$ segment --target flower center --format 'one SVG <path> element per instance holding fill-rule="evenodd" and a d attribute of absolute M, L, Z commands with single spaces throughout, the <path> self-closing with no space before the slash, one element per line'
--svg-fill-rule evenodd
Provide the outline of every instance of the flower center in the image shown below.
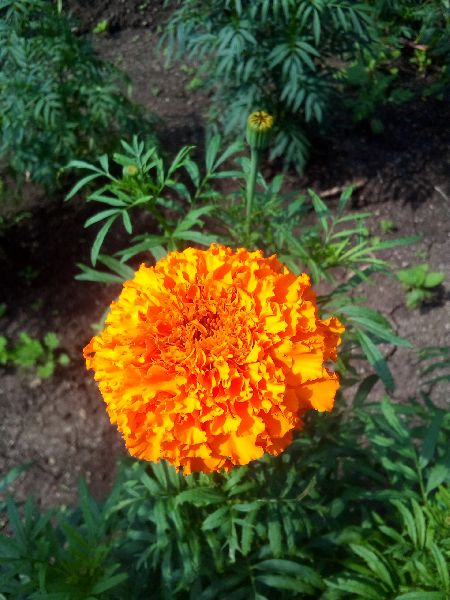
<path fill-rule="evenodd" d="M 186 329 L 190 334 L 192 340 L 197 341 L 207 338 L 215 334 L 218 329 L 219 329 L 221 322 L 219 315 L 208 311 L 206 314 L 201 315 L 197 318 L 195 318 L 186 324 Z"/>

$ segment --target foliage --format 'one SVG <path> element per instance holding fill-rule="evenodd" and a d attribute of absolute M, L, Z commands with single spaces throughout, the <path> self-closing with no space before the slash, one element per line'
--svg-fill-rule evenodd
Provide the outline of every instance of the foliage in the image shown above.
<path fill-rule="evenodd" d="M 377 18 L 381 23 L 387 39 L 401 49 L 413 48 L 417 52 L 423 52 L 439 65 L 450 65 L 450 46 L 449 35 L 450 31 L 449 4 L 448 0 L 429 0 L 423 3 L 418 3 L 407 0 L 371 0 Z"/>
<path fill-rule="evenodd" d="M 211 117 L 222 125 L 226 133 L 244 131 L 244 118 L 254 109 L 264 109 L 276 117 L 277 133 L 270 157 L 280 157 L 302 169 L 308 154 L 308 128 L 326 121 L 336 85 L 335 75 L 339 70 L 339 60 L 355 60 L 362 49 L 369 45 L 371 22 L 367 8 L 362 2 L 310 0 L 255 0 L 250 3 L 232 0 L 186 0 L 175 3 L 168 0 L 166 4 L 176 4 L 162 41 L 169 56 L 196 59 L 199 65 L 199 75 L 214 94 Z"/>
<path fill-rule="evenodd" d="M 450 381 L 450 346 L 440 347 L 431 346 L 429 347 L 422 348 L 419 353 L 417 364 L 420 369 L 420 375 L 425 384 L 430 390 L 436 383 Z"/>
<path fill-rule="evenodd" d="M 56 3 L 48 0 L 4 0 L 0 5 L 2 16 L 0 30 L 0 157 L 19 181 L 32 180 L 51 188 L 56 184 L 59 171 L 75 155 L 93 156 L 103 149 L 114 147 L 120 131 L 139 131 L 150 136 L 151 125 L 140 109 L 132 104 L 121 91 L 125 81 L 123 75 L 111 65 L 99 59 L 86 39 L 76 35 L 73 22 L 57 10 Z"/>
<path fill-rule="evenodd" d="M 23 508 L 9 497 L 4 507 L 13 537 L 0 537 L 0 592 L 20 598 L 134 598 L 219 600 L 223 597 L 249 599 L 318 598 L 439 599 L 444 600 L 449 590 L 447 565 L 450 558 L 450 505 L 448 452 L 449 414 L 433 405 L 426 394 L 425 404 L 412 401 L 405 407 L 385 399 L 382 403 L 367 402 L 367 385 L 360 388 L 350 409 L 343 407 L 329 415 L 312 415 L 304 431 L 279 458 L 268 457 L 226 474 L 181 476 L 166 463 L 123 462 L 115 488 L 103 504 L 93 501 L 83 483 L 79 487 L 80 506 L 41 514 L 29 499 Z M 9 483 L 20 471 L 9 476 Z"/>
<path fill-rule="evenodd" d="M 373 37 L 374 43 L 370 50 L 364 49 L 361 56 L 357 60 L 345 66 L 338 78 L 343 81 L 345 90 L 350 93 L 344 102 L 352 109 L 355 119 L 359 121 L 370 118 L 370 124 L 375 134 L 383 130 L 383 124 L 379 119 L 372 116 L 377 108 L 385 104 L 397 104 L 412 100 L 418 96 L 435 96 L 441 99 L 450 82 L 450 5 L 448 0 L 429 0 L 425 2 L 412 2 L 408 0 L 368 0 L 367 4 L 371 6 L 376 27 Z M 410 85 L 414 78 L 419 80 L 420 85 Z"/>
<path fill-rule="evenodd" d="M 91 257 L 94 267 L 98 259 L 109 271 L 101 271 L 79 264 L 82 272 L 77 279 L 119 284 L 133 276 L 133 267 L 126 263 L 138 256 L 160 259 L 168 251 L 182 248 L 189 243 L 207 245 L 219 239 L 218 235 L 199 231 L 193 227 L 203 227 L 207 216 L 209 231 L 219 231 L 221 242 L 234 246 L 263 249 L 267 254 L 277 253 L 281 261 L 294 273 L 309 272 L 315 285 L 325 282 L 333 287 L 330 292 L 319 299 L 323 313 L 337 315 L 347 328 L 344 344 L 341 348 L 339 370 L 350 382 L 358 377 L 353 362 L 359 360 L 361 351 L 379 375 L 388 391 L 394 389 L 393 377 L 378 345 L 382 342 L 406 346 L 411 344 L 395 335 L 388 320 L 375 311 L 360 305 L 365 299 L 352 294 L 376 272 L 392 273 L 388 264 L 376 255 L 383 250 L 417 241 L 417 236 L 382 241 L 371 234 L 365 222 L 371 213 L 347 214 L 352 189 L 347 188 L 342 195 L 334 212 L 311 189 L 307 196 L 282 194 L 283 176 L 278 174 L 269 184 L 259 173 L 257 180 L 258 185 L 249 219 L 243 209 L 245 202 L 244 186 L 226 195 L 214 186 L 215 181 L 230 180 L 236 188 L 236 180 L 245 183 L 250 174 L 251 164 L 246 157 L 237 158 L 238 169 L 219 170 L 242 146 L 234 144 L 221 153 L 221 138 L 216 134 L 207 143 L 204 170 L 190 158 L 191 147 L 183 147 L 167 169 L 154 148 L 145 149 L 145 145 L 135 138 L 131 145 L 121 142 L 127 154 L 114 154 L 114 162 L 121 167 L 121 176 L 112 176 L 107 155 L 100 158 L 100 167 L 75 160 L 70 165 L 89 171 L 76 185 L 66 198 L 71 198 L 84 186 L 106 178 L 107 183 L 90 193 L 86 200 L 109 206 L 87 219 L 86 227 L 103 221 L 92 247 Z M 105 237 L 115 221 L 120 218 L 128 233 L 132 233 L 131 211 L 143 210 L 151 215 L 156 231 L 135 236 L 127 247 L 110 256 L 99 253 Z M 316 218 L 313 224 L 307 222 L 312 210 Z M 179 177 L 186 174 L 190 180 L 185 183 Z M 338 284 L 343 272 L 346 283 Z"/>
<path fill-rule="evenodd" d="M 368 119 L 373 133 L 381 133 L 384 128 L 382 121 L 373 115 L 378 108 L 386 104 L 400 104 L 414 99 L 414 93 L 407 87 L 400 86 L 398 80 L 400 73 L 398 63 L 402 53 L 397 49 L 383 46 L 376 52 L 364 52 L 361 59 L 349 65 L 338 75 L 338 79 L 342 81 L 345 92 L 344 104 L 351 109 L 354 119 L 358 122 Z"/>
<path fill-rule="evenodd" d="M 130 246 L 117 255 L 123 263 L 140 253 L 149 251 L 156 260 L 166 253 L 164 246 L 169 250 L 175 250 L 187 241 L 208 246 L 218 237 L 200 231 L 194 227 L 203 227 L 205 217 L 215 209 L 214 204 L 204 204 L 204 200 L 210 199 L 210 180 L 232 176 L 232 172 L 218 171 L 225 161 L 241 146 L 235 143 L 219 157 L 207 155 L 205 175 L 201 176 L 198 166 L 190 157 L 193 147 L 187 146 L 181 149 L 167 169 L 155 146 L 146 149 L 143 142 L 134 137 L 132 143 L 120 142 L 126 154 L 114 153 L 113 158 L 115 168 L 120 167 L 120 176 L 114 175 L 110 169 L 108 155 L 102 155 L 98 166 L 77 160 L 70 162 L 69 167 L 82 169 L 88 172 L 72 189 L 65 199 L 70 199 L 84 187 L 99 178 L 108 181 L 87 196 L 87 201 L 94 201 L 109 207 L 97 213 L 86 221 L 85 227 L 103 222 L 92 246 L 91 259 L 93 266 L 98 260 L 114 271 L 116 275 L 102 276 L 87 267 L 80 265 L 84 273 L 78 278 L 108 282 L 121 282 L 133 272 L 120 265 L 116 258 L 99 255 L 104 239 L 116 220 L 121 220 L 129 235 L 133 232 L 132 214 L 136 209 L 151 216 L 155 233 L 135 236 L 130 242 Z M 187 174 L 195 187 L 195 192 L 178 178 L 181 171 Z M 213 145 L 218 149 L 217 138 Z"/>
<path fill-rule="evenodd" d="M 373 512 L 373 527 L 362 543 L 349 543 L 351 554 L 344 563 L 344 571 L 327 582 L 330 588 L 345 594 L 349 593 L 358 598 L 385 598 L 394 597 L 398 600 L 444 599 L 450 592 L 449 557 L 449 524 L 442 514 L 447 514 L 450 507 L 450 491 L 443 486 L 433 500 L 422 507 L 415 499 L 408 502 L 396 500 L 391 502 L 399 514 L 385 519 Z"/>
<path fill-rule="evenodd" d="M 407 291 L 406 298 L 406 306 L 411 309 L 419 308 L 422 304 L 433 299 L 436 295 L 436 289 L 441 285 L 445 277 L 443 272 L 430 272 L 429 265 L 425 264 L 416 265 L 396 272 L 396 276 Z"/>
<path fill-rule="evenodd" d="M 109 24 L 107 19 L 102 19 L 104 20 L 99 21 L 93 30 L 93 33 L 97 34 L 101 34 L 105 33 L 108 29 Z"/>
<path fill-rule="evenodd" d="M 57 364 L 64 366 L 68 364 L 70 360 L 67 354 L 60 352 L 56 356 L 59 345 L 59 338 L 54 332 L 49 332 L 44 336 L 42 341 L 31 337 L 25 332 L 20 332 L 18 341 L 12 346 L 8 339 L 4 336 L 0 336 L 0 365 L 4 366 L 10 364 L 20 368 L 34 370 L 38 376 L 45 379 L 51 377 Z"/>
<path fill-rule="evenodd" d="M 122 144 L 125 153 L 101 158 L 98 166 L 79 160 L 71 164 L 87 173 L 70 192 L 69 198 L 89 187 L 88 199 L 101 207 L 85 225 L 103 222 L 93 245 L 92 263 L 101 262 L 109 272 L 82 266 L 84 280 L 119 282 L 133 273 L 133 261 L 140 256 L 158 258 L 169 250 L 193 243 L 208 244 L 212 235 L 224 243 L 275 252 L 293 272 L 310 271 L 317 286 L 326 285 L 327 292 L 318 297 L 322 315 L 335 314 L 347 325 L 338 363 L 343 388 L 357 387 L 351 403 L 340 397 L 332 414 L 308 414 L 305 427 L 287 450 L 277 458 L 267 457 L 226 473 L 181 475 L 166 463 L 123 461 L 115 487 L 105 502 L 95 502 L 81 483 L 79 507 L 40 514 L 29 500 L 24 507 L 10 498 L 5 505 L 6 516 L 12 536 L 0 538 L 0 592 L 18 598 L 152 598 L 164 600 L 256 600 L 297 598 L 403 600 L 444 600 L 449 591 L 447 568 L 450 558 L 450 471 L 448 448 L 450 414 L 434 405 L 429 395 L 434 384 L 448 377 L 448 348 L 427 348 L 419 355 L 417 368 L 425 378 L 416 398 L 401 406 L 387 396 L 381 401 L 370 401 L 369 394 L 380 379 L 390 392 L 395 382 L 379 346 L 386 343 L 407 346 L 382 315 L 365 306 L 358 286 L 369 283 L 373 273 L 392 274 L 389 266 L 377 253 L 395 246 L 413 242 L 416 238 L 384 240 L 372 235 L 366 223 L 371 214 L 352 214 L 349 208 L 351 189 L 345 190 L 333 208 L 311 190 L 305 195 L 283 193 L 283 176 L 268 182 L 259 174 L 249 216 L 245 210 L 245 188 L 252 166 L 236 144 L 221 153 L 221 137 L 213 136 L 207 144 L 205 167 L 201 167 L 191 158 L 192 148 L 183 148 L 168 166 L 155 150 L 136 140 Z M 112 224 L 120 219 L 131 236 L 140 213 L 149 215 L 156 232 L 131 237 L 129 246 L 111 256 L 99 253 Z M 358 368 L 365 357 L 375 372 L 362 380 Z M 69 579 L 68 567 L 74 563 L 77 580 Z M 226 166 L 234 156 L 237 168 Z M 217 185 L 225 183 L 226 194 Z"/>

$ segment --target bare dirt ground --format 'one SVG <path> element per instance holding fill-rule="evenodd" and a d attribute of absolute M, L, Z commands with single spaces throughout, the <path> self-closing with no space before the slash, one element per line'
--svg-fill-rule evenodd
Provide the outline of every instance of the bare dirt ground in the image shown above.
<path fill-rule="evenodd" d="M 119 288 L 75 281 L 76 262 L 89 262 L 89 248 L 95 232 L 82 227 L 92 209 L 79 198 L 66 205 L 59 199 L 51 202 L 35 190 L 29 209 L 33 216 L 9 228 L 0 237 L 1 301 L 7 304 L 7 312 L 0 322 L 1 333 L 14 339 L 21 330 L 41 338 L 48 331 L 56 331 L 72 361 L 68 368 L 59 367 L 51 379 L 46 380 L 9 368 L 0 369 L 0 473 L 4 474 L 14 465 L 31 461 L 35 465 L 22 476 L 15 488 L 21 496 L 32 493 L 43 506 L 72 502 L 76 493 L 76 481 L 84 473 L 97 497 L 104 495 L 111 485 L 117 456 L 123 452 L 119 436 L 109 424 L 101 398 L 91 376 L 85 370 L 80 351 L 93 334 L 92 325 L 99 320 L 105 308 L 117 294 Z M 309 168 L 303 177 L 289 176 L 289 184 L 304 192 L 309 186 L 319 192 L 360 180 L 365 183 L 355 192 L 353 210 L 373 211 L 372 226 L 375 233 L 380 233 L 380 219 L 391 219 L 397 230 L 390 235 L 422 235 L 421 243 L 395 250 L 388 256 L 397 269 L 427 261 L 433 269 L 446 272 L 445 286 L 437 302 L 419 311 L 409 311 L 404 304 L 404 293 L 396 280 L 379 280 L 367 289 L 368 304 L 391 317 L 399 334 L 408 338 L 417 347 L 449 344 L 450 322 L 449 284 L 450 280 L 450 179 L 448 171 L 450 110 L 447 103 L 430 100 L 400 107 L 389 107 L 380 112 L 386 130 L 375 137 L 363 126 L 350 130 L 339 130 L 316 146 Z M 109 18 L 109 33 L 95 40 L 102 55 L 112 60 L 128 73 L 134 84 L 134 98 L 163 118 L 162 138 L 173 150 L 184 144 L 202 144 L 207 100 L 206 96 L 188 90 L 192 72 L 177 65 L 166 71 L 163 57 L 156 53 L 156 30 L 164 16 L 160 3 L 88 3 L 82 0 L 71 3 L 83 19 L 87 32 L 102 18 Z M 418 381 L 413 351 L 401 349 L 393 353 L 391 365 L 397 382 L 396 398 L 404 403 L 417 391 Z M 442 387 L 436 390 L 438 403 L 448 403 L 448 392 Z M 126 239 L 119 230 L 112 244 L 122 247 Z"/>

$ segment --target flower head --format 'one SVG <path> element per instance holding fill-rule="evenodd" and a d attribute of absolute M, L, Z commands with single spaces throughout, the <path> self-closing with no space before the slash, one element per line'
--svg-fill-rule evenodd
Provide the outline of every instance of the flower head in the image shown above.
<path fill-rule="evenodd" d="M 273 256 L 265 259 L 262 253 L 213 245 L 207 251 L 189 248 L 182 252 L 173 252 L 152 267 L 142 265 L 131 281 L 126 282 L 118 301 L 113 303 L 103 332 L 83 349 L 88 368 L 94 369 L 111 421 L 117 425 L 131 454 L 143 459 L 154 461 L 165 459 L 184 470 L 209 472 L 247 463 L 262 456 L 266 452 L 277 455 L 291 442 L 293 431 L 302 428 L 302 415 L 311 408 L 321 411 L 331 410 L 338 385 L 337 375 L 327 369 L 324 362 L 336 359 L 336 350 L 343 328 L 337 319 L 320 320 L 308 275 L 296 277 Z"/>

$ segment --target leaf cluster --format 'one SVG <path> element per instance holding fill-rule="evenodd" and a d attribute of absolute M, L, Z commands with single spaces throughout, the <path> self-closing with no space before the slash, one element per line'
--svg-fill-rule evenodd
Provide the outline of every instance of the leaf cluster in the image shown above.
<path fill-rule="evenodd" d="M 337 62 L 355 60 L 362 48 L 370 46 L 372 23 L 367 5 L 362 2 L 312 0 L 255 0 L 249 3 L 233 0 L 188 0 L 166 3 L 176 5 L 161 41 L 170 57 L 192 58 L 200 62 L 198 75 L 213 92 L 211 117 L 223 127 L 225 133 L 244 131 L 244 120 L 251 111 L 260 108 L 268 111 L 276 117 L 277 131 L 270 158 L 281 157 L 287 163 L 294 163 L 301 171 L 307 158 L 309 144 L 307 133 L 308 127 L 321 122 L 326 118 L 336 87 Z"/>
<path fill-rule="evenodd" d="M 59 346 L 59 340 L 57 335 L 53 332 L 49 332 L 44 336 L 42 341 L 32 337 L 25 332 L 21 332 L 17 341 L 13 346 L 5 336 L 0 336 L 0 365 L 5 366 L 10 364 L 23 369 L 34 370 L 37 376 L 44 379 L 51 377 L 57 364 L 67 366 L 70 360 L 67 354 L 60 352 L 56 352 Z"/>
<path fill-rule="evenodd" d="M 346 65 L 338 77 L 343 82 L 346 93 L 345 104 L 352 110 L 354 118 L 358 121 L 370 118 L 370 124 L 374 133 L 380 133 L 383 129 L 383 123 L 372 115 L 378 108 L 386 104 L 397 104 L 413 100 L 418 97 L 434 96 L 442 100 L 450 81 L 450 31 L 449 4 L 448 0 L 430 0 L 426 2 L 411 2 L 407 0 L 370 0 L 366 3 L 371 7 L 377 28 L 374 37 L 375 42 L 370 49 L 363 49 L 361 56 L 350 65 Z"/>
<path fill-rule="evenodd" d="M 268 457 L 224 474 L 183 476 L 166 463 L 123 462 L 115 487 L 105 502 L 99 503 L 90 498 L 83 483 L 80 487 L 80 506 L 40 515 L 30 500 L 22 508 L 10 498 L 3 507 L 13 537 L 0 537 L 0 592 L 19 598 L 143 598 L 192 600 L 321 598 L 325 600 L 368 598 L 410 600 L 424 598 L 444 600 L 449 590 L 448 570 L 450 551 L 448 436 L 450 432 L 449 414 L 433 405 L 427 395 L 405 407 L 393 403 L 387 398 L 381 403 L 368 403 L 366 391 L 359 391 L 351 407 L 327 415 L 313 414 L 289 449 L 277 458 Z M 0 487 L 5 488 L 22 470 L 16 469 Z"/>
<path fill-rule="evenodd" d="M 396 44 L 398 48 L 406 49 L 408 45 L 402 44 L 402 38 L 412 42 L 418 46 L 423 46 L 422 50 L 426 52 L 437 64 L 450 65 L 450 44 L 449 37 L 450 27 L 449 10 L 450 6 L 448 0 L 431 0 L 421 3 L 410 2 L 409 0 L 371 0 L 377 18 L 384 29 L 385 35 L 391 42 Z"/>
<path fill-rule="evenodd" d="M 177 250 L 189 243 L 207 246 L 219 240 L 216 235 L 201 231 L 205 224 L 205 218 L 215 210 L 216 206 L 211 201 L 219 194 L 210 187 L 213 180 L 233 177 L 237 173 L 223 170 L 224 163 L 242 147 L 240 143 L 233 144 L 223 152 L 219 153 L 221 140 L 219 136 L 214 136 L 209 144 L 205 159 L 205 168 L 203 174 L 191 156 L 193 147 L 187 146 L 182 148 L 168 166 L 154 146 L 148 147 L 136 137 L 129 143 L 121 141 L 124 153 L 114 153 L 111 166 L 108 155 L 102 155 L 97 165 L 77 160 L 71 161 L 67 167 L 84 170 L 88 173 L 78 181 L 66 197 L 70 199 L 87 186 L 92 187 L 93 182 L 102 184 L 87 195 L 87 202 L 97 202 L 102 208 L 86 221 L 85 228 L 102 223 L 91 248 L 91 262 L 95 267 L 97 259 L 111 271 L 106 273 L 81 264 L 82 273 L 78 279 L 109 283 L 120 282 L 132 276 L 133 270 L 125 263 L 138 255 L 149 253 L 157 261 L 169 251 Z M 148 233 L 132 236 L 128 246 L 113 256 L 107 256 L 100 253 L 104 240 L 116 221 L 121 222 L 129 235 L 133 234 L 135 216 L 148 215 Z"/>
<path fill-rule="evenodd" d="M 362 305 L 366 298 L 356 295 L 358 287 L 369 282 L 374 273 L 392 274 L 392 269 L 381 256 L 382 251 L 417 241 L 418 237 L 395 238 L 384 240 L 372 235 L 366 222 L 372 213 L 352 213 L 348 210 L 352 189 L 345 189 L 333 210 L 312 189 L 305 195 L 283 193 L 283 175 L 277 175 L 268 183 L 260 173 L 257 180 L 258 188 L 253 203 L 250 228 L 243 207 L 245 203 L 245 183 L 249 175 L 250 161 L 244 156 L 236 156 L 242 148 L 238 142 L 221 151 L 221 136 L 215 135 L 207 142 L 204 167 L 200 167 L 191 157 L 192 147 L 183 147 L 168 166 L 153 146 L 149 148 L 135 137 L 131 144 L 121 141 L 125 154 L 114 154 L 112 164 L 106 154 L 101 157 L 98 165 L 73 160 L 69 165 L 88 172 L 77 182 L 66 199 L 73 198 L 82 188 L 100 185 L 88 194 L 87 201 L 98 203 L 102 208 L 87 220 L 85 227 L 101 224 L 91 249 L 91 258 L 94 268 L 98 260 L 107 270 L 100 270 L 80 264 L 81 272 L 78 279 L 108 283 L 120 283 L 133 277 L 134 270 L 129 263 L 139 256 L 149 260 L 158 260 L 168 252 L 194 244 L 207 246 L 218 241 L 232 246 L 262 249 L 267 254 L 276 253 L 281 261 L 295 274 L 310 272 L 314 284 L 327 283 L 329 292 L 319 298 L 322 313 L 338 315 L 348 329 L 340 353 L 339 370 L 346 379 L 358 381 L 354 360 L 367 359 L 390 392 L 395 388 L 393 378 L 383 354 L 378 346 L 382 343 L 410 346 L 409 342 L 396 336 L 388 320 L 378 313 Z M 115 222 L 121 222 L 129 235 L 133 234 L 134 220 L 144 213 L 149 217 L 148 225 L 153 231 L 132 236 L 128 246 L 111 256 L 100 253 L 104 240 Z M 220 187 L 224 182 L 234 190 L 224 194 Z M 231 169 L 226 166 L 234 157 L 237 167 Z"/>
<path fill-rule="evenodd" d="M 85 484 L 81 481 L 78 488 L 80 504 L 76 509 L 41 512 L 30 497 L 20 511 L 10 496 L 0 506 L 8 514 L 8 525 L 11 535 L 0 537 L 0 590 L 3 598 L 35 600 L 97 600 L 109 598 L 109 590 L 116 587 L 127 578 L 127 573 L 119 572 L 120 566 L 112 557 L 112 535 L 104 512 L 92 499 Z M 30 464 L 21 468 L 16 468 L 0 481 L 1 492 Z"/>
<path fill-rule="evenodd" d="M 411 309 L 416 309 L 426 302 L 432 300 L 436 295 L 436 289 L 443 283 L 445 276 L 443 272 L 430 272 L 428 264 L 424 264 L 416 265 L 396 272 L 396 276 L 406 290 L 406 306 Z"/>
<path fill-rule="evenodd" d="M 153 126 L 147 116 L 125 96 L 122 90 L 126 82 L 125 77 L 110 64 L 98 58 L 89 42 L 76 34 L 75 23 L 67 16 L 59 12 L 55 3 L 48 0 L 3 0 L 0 4 L 0 158 L 19 181 L 32 180 L 48 187 L 56 186 L 60 169 L 75 156 L 95 156 L 99 151 L 113 147 L 122 131 L 138 131 L 152 138 Z"/>

